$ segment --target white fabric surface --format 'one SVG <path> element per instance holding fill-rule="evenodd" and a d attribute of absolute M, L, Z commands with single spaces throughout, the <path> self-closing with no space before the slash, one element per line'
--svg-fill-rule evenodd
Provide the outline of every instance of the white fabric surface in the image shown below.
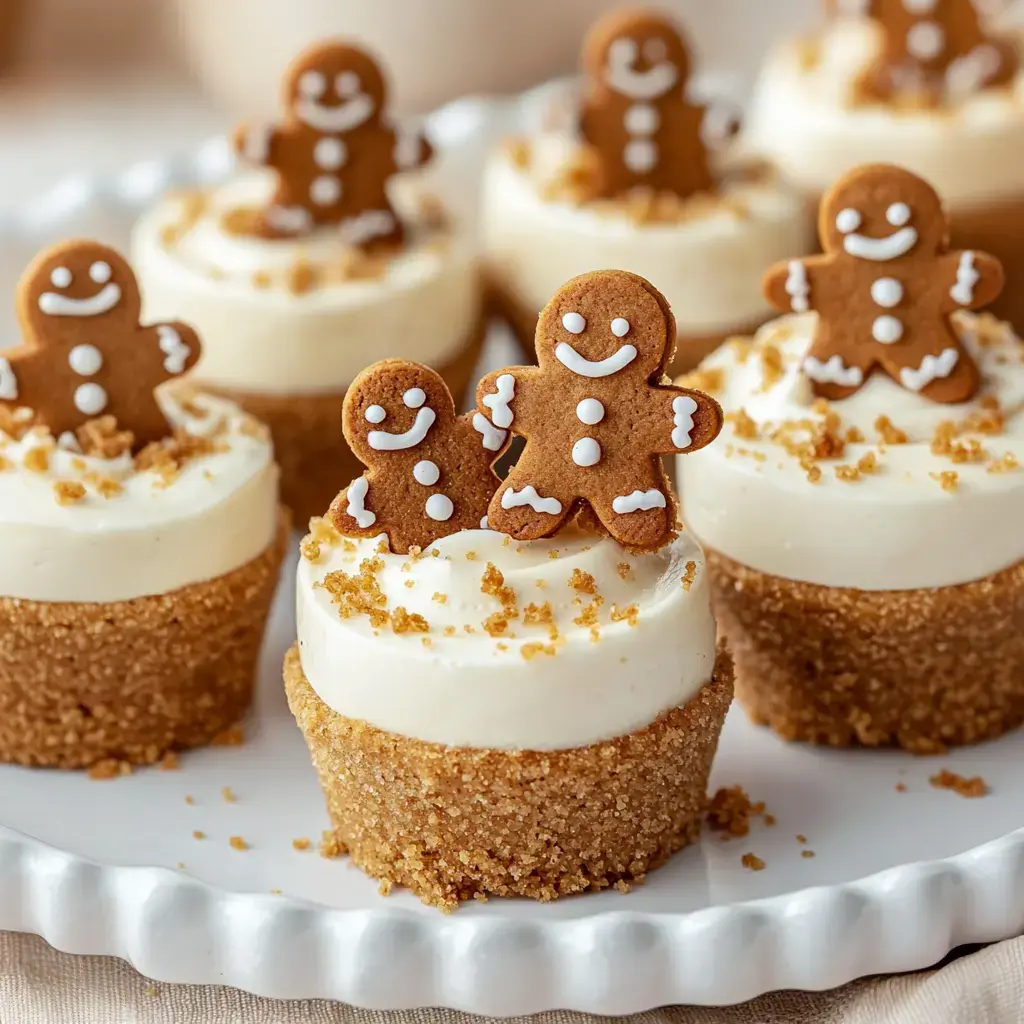
<path fill-rule="evenodd" d="M 364 1011 L 325 1001 L 271 1001 L 224 988 L 167 985 L 149 982 L 121 960 L 104 957 L 79 957 L 58 953 L 37 937 L 0 932 L 0 1024 L 338 1024 L 465 1024 L 483 1019 L 451 1011 L 425 1010 L 391 1013 Z M 950 1022 L 1001 1024 L 1024 1020 L 1024 938 L 996 945 L 964 957 L 936 970 L 898 977 L 860 981 L 829 993 L 781 992 L 730 1008 L 668 1008 L 627 1018 L 630 1024 L 847 1024 L 944 1024 Z M 558 1011 L 532 1018 L 539 1024 L 597 1024 L 607 1019 Z"/>

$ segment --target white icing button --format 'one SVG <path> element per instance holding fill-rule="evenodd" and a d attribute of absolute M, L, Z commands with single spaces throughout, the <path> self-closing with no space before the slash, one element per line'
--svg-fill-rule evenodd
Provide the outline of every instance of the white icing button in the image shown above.
<path fill-rule="evenodd" d="M 379 405 L 374 404 L 366 409 L 364 415 L 366 420 L 373 424 L 378 424 L 384 421 L 387 414 L 385 409 Z"/>
<path fill-rule="evenodd" d="M 299 90 L 306 98 L 315 99 L 321 97 L 326 90 L 327 84 L 325 77 L 318 71 L 311 69 L 302 73 L 299 80 Z"/>
<path fill-rule="evenodd" d="M 60 288 L 65 288 L 69 286 L 73 280 L 73 276 L 70 270 L 66 267 L 61 266 L 54 269 L 51 274 L 51 281 L 54 286 Z"/>
<path fill-rule="evenodd" d="M 611 325 L 611 329 L 614 336 L 618 338 L 622 338 L 628 334 L 630 330 L 630 324 L 628 320 L 624 318 L 619 317 L 612 320 Z"/>
<path fill-rule="evenodd" d="M 443 494 L 433 494 L 427 500 L 425 506 L 425 510 L 428 517 L 436 521 L 444 522 L 450 519 L 454 512 L 454 506 L 450 498 Z"/>
<path fill-rule="evenodd" d="M 341 73 L 336 77 L 335 84 L 335 88 L 337 93 L 340 97 L 347 98 L 353 97 L 361 92 L 361 82 L 357 73 L 350 70 Z"/>
<path fill-rule="evenodd" d="M 403 395 L 403 402 L 405 406 L 411 409 L 418 409 L 426 402 L 426 395 L 422 388 L 415 387 L 406 391 Z"/>
<path fill-rule="evenodd" d="M 422 485 L 429 486 L 436 484 L 439 479 L 440 475 L 439 469 L 435 463 L 429 460 L 422 460 L 413 467 L 413 475 L 415 480 Z"/>
<path fill-rule="evenodd" d="M 89 276 L 95 283 L 104 284 L 110 280 L 112 275 L 112 270 L 109 264 L 104 261 L 96 261 L 90 266 Z"/>
<path fill-rule="evenodd" d="M 74 403 L 77 410 L 85 415 L 92 416 L 98 415 L 106 408 L 108 399 L 105 389 L 98 384 L 91 382 L 80 385 L 74 392 Z"/>
<path fill-rule="evenodd" d="M 889 206 L 886 213 L 886 217 L 889 223 L 894 226 L 901 227 L 907 224 L 911 218 L 911 211 L 909 205 L 900 201 Z"/>
<path fill-rule="evenodd" d="M 310 186 L 310 199 L 319 206 L 331 206 L 341 198 L 342 188 L 340 180 L 332 175 L 321 175 L 313 180 Z"/>
<path fill-rule="evenodd" d="M 938 23 L 931 21 L 922 21 L 912 25 L 907 34 L 906 44 L 908 52 L 914 57 L 923 61 L 931 61 L 940 56 L 946 47 L 946 39 L 944 30 Z"/>
<path fill-rule="evenodd" d="M 646 138 L 634 138 L 626 145 L 623 155 L 623 160 L 628 170 L 637 174 L 649 173 L 656 166 L 658 158 L 658 149 L 655 143 Z"/>
<path fill-rule="evenodd" d="M 624 125 L 628 133 L 632 135 L 652 135 L 658 130 L 660 123 L 660 117 L 656 108 L 650 104 L 638 103 L 629 107 L 626 111 L 624 119 Z"/>
<path fill-rule="evenodd" d="M 595 465 L 601 460 L 601 447 L 596 439 L 588 437 L 584 437 L 575 442 L 572 449 L 572 459 L 575 464 L 582 467 L 590 467 Z"/>
<path fill-rule="evenodd" d="M 871 295 L 876 304 L 885 308 L 892 308 L 898 305 L 903 298 L 904 290 L 901 282 L 893 278 L 884 277 L 877 280 L 871 285 Z"/>
<path fill-rule="evenodd" d="M 836 226 L 839 231 L 844 234 L 848 234 L 857 230 L 860 226 L 862 222 L 862 217 L 859 210 L 848 208 L 841 211 L 836 218 Z"/>
<path fill-rule="evenodd" d="M 878 342 L 884 344 L 892 344 L 898 342 L 903 336 L 904 330 L 902 322 L 894 316 L 886 315 L 875 319 L 872 329 L 873 338 Z"/>
<path fill-rule="evenodd" d="M 81 376 L 92 376 L 100 370 L 103 364 L 102 354 L 98 348 L 89 344 L 80 344 L 71 349 L 68 358 L 69 365 L 73 372 Z"/>
<path fill-rule="evenodd" d="M 318 167 L 331 171 L 339 169 L 345 162 L 347 155 L 346 146 L 340 138 L 326 136 L 319 139 L 314 147 L 314 160 Z"/>
<path fill-rule="evenodd" d="M 576 414 L 578 419 L 583 423 L 587 425 L 594 425 L 601 422 L 605 414 L 605 409 L 603 405 L 599 400 L 592 398 L 587 398 L 580 401 L 576 408 Z"/>
<path fill-rule="evenodd" d="M 581 334 L 586 328 L 586 322 L 582 315 L 576 312 L 569 312 L 562 316 L 562 324 L 565 329 L 571 333 L 576 334 Z"/>

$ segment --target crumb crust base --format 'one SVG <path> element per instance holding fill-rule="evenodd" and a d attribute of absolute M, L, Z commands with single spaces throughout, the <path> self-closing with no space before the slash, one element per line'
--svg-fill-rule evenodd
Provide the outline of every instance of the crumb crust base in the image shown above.
<path fill-rule="evenodd" d="M 272 436 L 276 460 L 281 468 L 281 500 L 292 512 L 296 525 L 304 528 L 311 517 L 324 515 L 339 491 L 366 469 L 350 450 L 342 434 L 342 406 L 347 389 L 311 394 L 269 394 L 238 390 L 200 382 L 202 390 L 231 400 L 269 427 Z M 481 353 L 486 332 L 486 319 L 482 314 L 462 348 L 444 364 L 436 368 L 445 380 L 460 409 Z M 377 351 L 367 348 L 366 365 L 386 355 L 385 348 Z"/>
<path fill-rule="evenodd" d="M 293 646 L 285 658 L 284 679 L 289 705 L 303 733 L 321 781 L 337 845 L 387 892 L 393 884 L 407 887 L 425 903 L 449 911 L 465 900 L 517 896 L 546 901 L 570 894 L 632 885 L 698 837 L 707 800 L 707 781 L 733 691 L 731 657 L 720 647 L 712 680 L 687 704 L 668 711 L 647 727 L 628 735 L 578 749 L 542 752 L 452 748 L 392 734 L 334 712 L 318 698 L 303 673 L 297 646 Z"/>
<path fill-rule="evenodd" d="M 170 750 L 201 746 L 242 717 L 251 700 L 260 645 L 290 533 L 289 516 L 282 510 L 275 539 L 259 556 L 229 573 L 164 594 L 108 603 L 42 602 L 0 597 L 0 762 L 70 769 L 84 768 L 109 758 L 134 764 L 154 763 Z"/>
<path fill-rule="evenodd" d="M 750 568 L 705 548 L 720 631 L 735 658 L 737 700 L 755 723 L 767 725 L 784 739 L 830 746 L 897 746 L 917 754 L 942 753 L 946 748 L 994 739 L 1024 723 L 1024 562 L 981 580 L 942 588 L 876 592 L 824 586 L 785 579 Z"/>

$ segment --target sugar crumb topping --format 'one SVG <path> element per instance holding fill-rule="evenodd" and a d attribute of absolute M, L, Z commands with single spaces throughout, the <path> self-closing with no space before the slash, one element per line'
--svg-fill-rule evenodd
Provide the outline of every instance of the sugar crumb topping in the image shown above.
<path fill-rule="evenodd" d="M 57 504 L 64 506 L 74 505 L 85 499 L 86 495 L 85 485 L 77 481 L 58 480 L 52 485 Z"/>

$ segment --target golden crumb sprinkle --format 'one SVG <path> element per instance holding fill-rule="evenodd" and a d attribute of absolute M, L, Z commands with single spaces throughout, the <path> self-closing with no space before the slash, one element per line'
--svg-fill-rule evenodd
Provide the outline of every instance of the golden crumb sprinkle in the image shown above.
<path fill-rule="evenodd" d="M 844 482 L 858 482 L 861 478 L 861 471 L 857 466 L 841 465 L 835 468 L 835 474 L 838 479 Z"/>
<path fill-rule="evenodd" d="M 245 851 L 250 849 L 250 845 L 242 836 L 234 835 L 229 838 L 229 844 L 235 851 Z"/>
<path fill-rule="evenodd" d="M 503 148 L 506 156 L 511 163 L 520 170 L 525 170 L 529 168 L 531 161 L 531 144 L 528 138 L 522 137 L 513 137 L 505 141 Z"/>
<path fill-rule="evenodd" d="M 682 588 L 688 592 L 691 588 L 696 576 L 697 570 L 697 566 L 695 561 L 691 560 L 685 564 L 685 571 L 682 580 Z"/>
<path fill-rule="evenodd" d="M 180 759 L 178 754 L 174 751 L 167 751 L 164 755 L 159 764 L 160 770 L 165 771 L 175 771 L 180 769 Z"/>
<path fill-rule="evenodd" d="M 121 494 L 124 489 L 122 484 L 117 480 L 108 476 L 96 476 L 90 479 L 98 495 L 106 499 L 110 499 Z"/>
<path fill-rule="evenodd" d="M 301 837 L 292 840 L 292 847 L 298 851 L 305 851 L 310 849 L 312 844 L 310 839 L 307 837 Z"/>
<path fill-rule="evenodd" d="M 867 439 L 861 430 L 857 426 L 852 426 L 846 429 L 844 439 L 847 444 L 858 444 L 865 443 Z"/>
<path fill-rule="evenodd" d="M 699 368 L 683 376 L 680 382 L 681 386 L 690 389 L 713 395 L 722 391 L 725 384 L 726 375 L 724 368 Z"/>
<path fill-rule="evenodd" d="M 404 607 L 398 606 L 391 615 L 391 623 L 393 632 L 398 635 L 411 634 L 421 634 L 430 632 L 430 625 L 423 616 L 417 613 L 409 613 Z"/>
<path fill-rule="evenodd" d="M 501 612 L 495 612 L 482 622 L 482 628 L 492 637 L 496 637 L 505 634 L 509 626 L 509 621 L 505 614 Z M 466 626 L 468 633 L 471 627 Z"/>
<path fill-rule="evenodd" d="M 591 643 L 597 643 L 601 641 L 601 636 L 599 628 L 595 626 L 591 626 L 589 633 L 589 638 Z"/>
<path fill-rule="evenodd" d="M 803 844 L 807 844 L 807 839 L 805 835 L 801 834 L 797 834 L 795 838 L 798 843 Z"/>
<path fill-rule="evenodd" d="M 450 625 L 444 628 L 444 634 L 447 638 L 455 635 L 457 631 L 455 626 Z"/>
<path fill-rule="evenodd" d="M 99 781 L 105 781 L 132 774 L 133 768 L 129 762 L 111 758 L 107 758 L 96 762 L 87 769 L 87 776 L 90 780 Z"/>
<path fill-rule="evenodd" d="M 358 575 L 339 570 L 327 574 L 317 586 L 325 589 L 338 608 L 339 616 L 343 619 L 366 614 L 373 629 L 381 628 L 389 622 L 390 616 L 386 610 L 387 600 L 379 585 L 376 575 L 385 565 L 380 558 L 362 560 Z"/>
<path fill-rule="evenodd" d="M 991 474 L 999 474 L 1012 472 L 1020 468 L 1020 463 L 1017 457 L 1011 452 L 1005 452 L 1002 457 L 994 460 L 987 467 L 987 472 Z"/>
<path fill-rule="evenodd" d="M 780 381 L 784 374 L 784 364 L 781 350 L 775 344 L 765 343 L 759 347 L 759 351 L 762 373 L 761 391 L 767 391 Z"/>
<path fill-rule="evenodd" d="M 555 620 L 553 610 L 549 601 L 539 605 L 534 603 L 527 604 L 523 612 L 523 621 L 526 626 L 548 626 L 553 632 L 557 632 L 554 628 Z"/>
<path fill-rule="evenodd" d="M 135 458 L 135 469 L 140 472 L 152 471 L 158 475 L 165 486 L 169 486 L 189 462 L 206 457 L 222 449 L 211 437 L 192 435 L 178 428 L 171 437 L 148 444 Z"/>
<path fill-rule="evenodd" d="M 237 797 L 229 786 L 224 786 L 221 791 L 222 797 L 226 802 L 233 803 L 237 801 Z"/>
<path fill-rule="evenodd" d="M 237 724 L 216 733 L 211 741 L 211 745 L 217 747 L 234 747 L 244 745 L 245 739 L 243 727 Z"/>
<path fill-rule="evenodd" d="M 777 820 L 773 814 L 765 813 L 763 819 L 764 823 L 766 827 L 772 827 L 777 824 Z"/>
<path fill-rule="evenodd" d="M 465 555 L 466 560 L 473 561 L 477 560 L 477 553 L 474 551 L 468 551 Z"/>
<path fill-rule="evenodd" d="M 382 537 L 379 541 L 375 549 L 377 554 L 386 554 L 390 553 L 390 550 L 388 542 L 386 538 Z"/>
<path fill-rule="evenodd" d="M 938 482 L 943 490 L 948 493 L 955 493 L 959 488 L 959 474 L 954 471 L 941 471 L 943 472 L 929 474 L 930 478 Z"/>
<path fill-rule="evenodd" d="M 805 849 L 801 851 L 801 857 L 805 859 L 810 859 L 815 857 L 816 855 L 814 851 L 809 849 Z"/>
<path fill-rule="evenodd" d="M 900 445 L 908 443 L 908 435 L 902 430 L 893 425 L 889 417 L 884 415 L 878 417 L 874 423 L 874 429 L 879 436 L 882 443 L 888 445 Z"/>
<path fill-rule="evenodd" d="M 425 636 L 421 638 L 421 642 L 422 646 L 428 649 L 431 649 L 433 645 L 433 641 L 429 636 Z"/>
<path fill-rule="evenodd" d="M 509 646 L 503 642 L 498 642 L 496 645 L 496 649 L 501 652 L 505 652 L 509 650 Z"/>
<path fill-rule="evenodd" d="M 83 454 L 92 457 L 110 460 L 130 453 L 134 444 L 134 435 L 129 431 L 120 429 L 114 416 L 106 415 L 88 421 L 77 429 L 75 433 Z"/>
<path fill-rule="evenodd" d="M 185 803 L 190 806 L 194 806 L 195 802 L 194 798 L 190 795 L 186 794 L 184 798 Z"/>
<path fill-rule="evenodd" d="M 52 485 L 57 505 L 67 506 L 79 503 L 86 497 L 86 490 L 83 484 L 77 481 L 69 481 L 59 480 Z"/>
<path fill-rule="evenodd" d="M 965 798 L 978 798 L 986 796 L 989 792 L 989 787 L 983 778 L 977 777 L 967 778 L 951 771 L 944 769 L 937 774 L 930 777 L 929 781 L 933 788 L 950 790 Z"/>
<path fill-rule="evenodd" d="M 756 440 L 759 435 L 759 429 L 757 423 L 743 408 L 725 415 L 725 420 L 732 425 L 734 436 L 747 440 Z"/>
<path fill-rule="evenodd" d="M 439 592 L 435 592 L 432 596 L 432 600 L 437 603 L 442 605 L 446 604 L 448 599 L 448 595 L 444 593 Z"/>
<path fill-rule="evenodd" d="M 323 517 L 315 516 L 310 518 L 308 525 L 308 533 L 305 540 L 323 546 L 335 546 L 342 540 L 341 536 L 330 521 Z"/>
<path fill-rule="evenodd" d="M 858 471 L 863 475 L 870 475 L 876 473 L 880 468 L 880 464 L 876 453 L 872 452 L 868 452 L 858 460 L 857 467 Z"/>
<path fill-rule="evenodd" d="M 749 852 L 742 855 L 741 862 L 744 867 L 752 871 L 760 871 L 765 869 L 766 863 L 763 859 L 752 853 Z"/>
<path fill-rule="evenodd" d="M 617 573 L 621 579 L 626 580 L 628 579 L 632 571 L 632 567 L 630 563 L 624 561 L 618 563 L 616 567 Z"/>
<path fill-rule="evenodd" d="M 206 838 L 205 832 L 198 830 L 194 830 L 192 834 L 193 839 L 198 840 L 202 840 Z"/>
<path fill-rule="evenodd" d="M 558 549 L 553 549 L 548 552 L 548 556 L 549 560 L 557 560 L 559 557 L 559 553 Z"/>
<path fill-rule="evenodd" d="M 597 590 L 595 579 L 592 575 L 577 568 L 574 568 L 568 582 L 568 586 L 572 589 L 580 593 L 590 595 L 596 594 Z"/>
<path fill-rule="evenodd" d="M 612 622 L 627 621 L 630 627 L 636 627 L 639 619 L 639 610 L 637 604 L 631 604 L 620 610 L 617 606 L 613 605 L 610 612 L 610 618 Z"/>
<path fill-rule="evenodd" d="M 600 595 L 595 595 L 587 605 L 582 608 L 579 615 L 572 620 L 574 624 L 583 628 L 591 628 L 598 625 L 599 612 L 604 603 L 604 598 Z"/>
<path fill-rule="evenodd" d="M 333 831 L 325 830 L 322 834 L 318 849 L 319 855 L 325 859 L 335 859 L 347 853 L 347 847 L 337 837 Z"/>
<path fill-rule="evenodd" d="M 895 787 L 896 791 L 900 793 L 904 793 L 908 790 L 904 783 L 898 783 Z"/>
<path fill-rule="evenodd" d="M 819 483 L 822 478 L 822 470 L 817 465 L 809 465 L 804 467 L 808 481 L 813 484 Z"/>
<path fill-rule="evenodd" d="M 546 644 L 538 642 L 530 642 L 522 645 L 520 649 L 521 656 L 528 661 L 532 660 L 536 657 L 543 655 L 552 657 L 556 656 L 557 650 L 555 644 Z"/>
<path fill-rule="evenodd" d="M 712 798 L 706 813 L 706 822 L 710 830 L 725 833 L 729 836 L 742 837 L 749 833 L 751 818 L 765 814 L 765 802 L 753 802 L 741 786 L 719 788 Z"/>
<path fill-rule="evenodd" d="M 51 449 L 47 447 L 37 447 L 29 450 L 24 457 L 24 464 L 25 468 L 33 472 L 44 473 L 49 470 Z"/>
<path fill-rule="evenodd" d="M 414 588 L 416 581 L 410 578 L 409 580 L 404 581 L 403 585 L 408 589 Z"/>

